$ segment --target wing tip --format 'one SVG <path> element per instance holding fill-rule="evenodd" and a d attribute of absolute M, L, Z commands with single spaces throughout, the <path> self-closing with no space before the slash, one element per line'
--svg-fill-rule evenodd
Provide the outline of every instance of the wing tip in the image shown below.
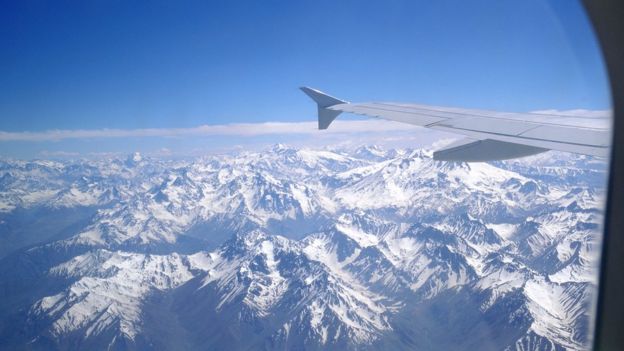
<path fill-rule="evenodd" d="M 318 110 L 318 129 L 321 130 L 327 129 L 333 121 L 342 111 L 328 109 L 330 107 L 335 105 L 347 103 L 346 101 L 336 98 L 316 89 L 305 86 L 299 88 L 307 95 L 317 104 Z"/>
<path fill-rule="evenodd" d="M 319 90 L 307 86 L 303 86 L 299 88 L 313 100 L 316 102 L 319 107 L 324 108 L 330 107 L 339 104 L 348 103 L 348 102 L 338 98 L 334 97 Z"/>

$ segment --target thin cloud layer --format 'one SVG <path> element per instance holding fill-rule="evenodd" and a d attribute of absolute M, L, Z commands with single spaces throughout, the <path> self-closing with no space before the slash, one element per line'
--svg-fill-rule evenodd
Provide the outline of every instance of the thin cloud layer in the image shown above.
<path fill-rule="evenodd" d="M 51 130 L 39 132 L 0 132 L 0 141 L 4 142 L 13 141 L 41 142 L 46 141 L 58 141 L 72 139 L 119 138 L 169 137 L 232 136 L 248 136 L 302 134 L 314 134 L 323 133 L 328 134 L 374 132 L 402 131 L 412 128 L 419 128 L 395 122 L 376 120 L 355 120 L 351 121 L 337 121 L 333 123 L 331 128 L 322 132 L 318 131 L 316 122 L 282 122 L 246 123 L 219 125 L 206 125 L 190 128 L 160 128 L 138 129 L 105 129 L 83 130 Z"/>
<path fill-rule="evenodd" d="M 0 131 L 0 142 L 20 141 L 25 142 L 33 142 L 56 141 L 71 139 L 135 138 L 156 137 L 174 138 L 179 137 L 224 136 L 232 136 L 249 137 L 267 135 L 291 135 L 295 134 L 316 135 L 366 133 L 377 133 L 412 130 L 418 127 L 396 122 L 374 119 L 367 120 L 336 120 L 328 130 L 321 131 L 317 130 L 317 122 L 281 122 L 247 123 L 216 125 L 205 125 L 189 128 L 158 128 L 136 129 L 104 129 L 82 130 L 52 130 L 37 132 L 10 132 Z M 558 120 L 557 117 L 566 121 L 565 117 L 577 117 L 586 121 L 578 120 L 577 124 L 593 127 L 601 127 L 608 128 L 610 121 L 611 111 L 607 110 L 547 110 L 533 111 L 532 113 L 542 115 L 549 115 L 553 122 Z"/>

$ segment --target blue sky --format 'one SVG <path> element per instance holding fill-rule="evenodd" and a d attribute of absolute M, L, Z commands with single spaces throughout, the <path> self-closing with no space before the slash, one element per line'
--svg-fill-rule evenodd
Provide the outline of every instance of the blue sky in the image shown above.
<path fill-rule="evenodd" d="M 290 1 L 30 1 L 2 2 L 0 19 L 0 131 L 8 133 L 72 130 L 193 128 L 198 126 L 275 121 L 292 123 L 314 120 L 314 105 L 296 88 L 305 84 L 352 101 L 380 100 L 520 112 L 549 109 L 563 110 L 576 109 L 602 110 L 611 108 L 606 76 L 595 38 L 579 3 L 575 1 Z M 113 138 L 97 137 L 36 141 L 22 140 L 0 141 L 0 156 L 29 157 L 65 152 L 128 152 L 133 150 L 198 149 L 288 139 L 287 135 L 258 136 L 226 135 L 185 138 L 131 136 Z"/>

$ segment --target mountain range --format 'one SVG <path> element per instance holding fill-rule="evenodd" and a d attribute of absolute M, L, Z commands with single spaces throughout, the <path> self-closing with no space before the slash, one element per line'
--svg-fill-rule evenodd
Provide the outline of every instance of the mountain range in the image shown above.
<path fill-rule="evenodd" d="M 148 158 L 137 153 L 124 158 L 69 160 L 0 160 L 0 349 L 217 350 L 403 350 L 585 350 L 591 340 L 592 312 L 596 289 L 607 163 L 590 157 L 551 152 L 525 159 L 490 163 L 441 162 L 433 160 L 431 151 L 364 146 L 354 149 L 311 149 L 276 145 L 268 149 L 185 159 Z"/>

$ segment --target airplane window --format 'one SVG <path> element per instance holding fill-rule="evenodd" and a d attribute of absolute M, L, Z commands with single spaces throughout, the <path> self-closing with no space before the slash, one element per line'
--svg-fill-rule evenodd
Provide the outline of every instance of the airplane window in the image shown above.
<path fill-rule="evenodd" d="M 611 134 L 612 102 L 603 58 L 587 14 L 579 1 L 467 2 L 437 1 L 321 1 L 313 2 L 115 2 L 51 3 L 44 1 L 5 3 L 0 11 L 0 77 L 0 327 L 0 350 L 75 350 L 589 350 L 593 340 Z"/>

